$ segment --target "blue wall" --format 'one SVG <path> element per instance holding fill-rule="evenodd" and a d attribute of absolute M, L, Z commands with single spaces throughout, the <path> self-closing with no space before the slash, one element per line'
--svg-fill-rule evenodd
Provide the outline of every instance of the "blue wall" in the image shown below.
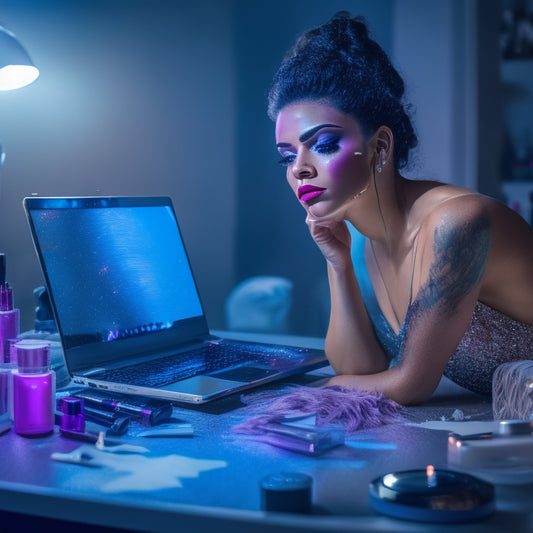
<path fill-rule="evenodd" d="M 0 139 L 7 153 L 6 163 L 0 171 L 0 250 L 8 254 L 8 276 L 14 287 L 16 303 L 23 313 L 23 328 L 31 329 L 35 304 L 32 292 L 42 281 L 21 205 L 25 195 L 170 195 L 174 201 L 207 311 L 214 325 L 223 326 L 222 303 L 234 283 L 233 246 L 235 219 L 235 171 L 234 158 L 235 86 L 233 40 L 233 3 L 216 0 L 45 0 L 0 0 L 0 21 L 17 35 L 42 73 L 34 84 L 17 91 L 0 93 Z"/>

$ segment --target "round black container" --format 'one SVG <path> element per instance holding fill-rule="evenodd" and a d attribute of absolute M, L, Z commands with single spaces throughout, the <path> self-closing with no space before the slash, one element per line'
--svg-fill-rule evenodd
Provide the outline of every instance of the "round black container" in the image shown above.
<path fill-rule="evenodd" d="M 408 520 L 430 522 L 455 523 L 477 520 L 489 515 L 494 511 L 494 489 L 492 485 L 468 474 L 445 470 L 410 470 L 401 472 L 387 474 L 372 481 L 369 487 L 370 504 L 375 510 L 387 515 Z"/>
<path fill-rule="evenodd" d="M 280 512 L 303 513 L 307 514 L 311 512 L 312 504 L 312 478 L 305 474 L 289 472 L 283 472 L 267 476 L 261 481 L 261 506 L 263 510 L 270 511 Z"/>

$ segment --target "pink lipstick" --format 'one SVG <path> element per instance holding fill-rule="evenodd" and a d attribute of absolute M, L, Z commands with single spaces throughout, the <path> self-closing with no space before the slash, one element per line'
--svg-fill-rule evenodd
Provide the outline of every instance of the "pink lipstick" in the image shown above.
<path fill-rule="evenodd" d="M 303 185 L 298 188 L 298 198 L 302 201 L 306 202 L 311 200 L 317 197 L 323 193 L 327 189 L 325 188 L 312 185 Z"/>

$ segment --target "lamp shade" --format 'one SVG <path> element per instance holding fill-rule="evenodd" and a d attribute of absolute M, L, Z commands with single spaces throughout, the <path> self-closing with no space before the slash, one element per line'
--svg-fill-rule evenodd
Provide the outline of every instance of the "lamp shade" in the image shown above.
<path fill-rule="evenodd" d="M 0 90 L 8 90 L 20 88 L 31 83 L 38 77 L 39 73 L 38 69 L 34 66 L 28 53 L 11 32 L 0 25 Z"/>

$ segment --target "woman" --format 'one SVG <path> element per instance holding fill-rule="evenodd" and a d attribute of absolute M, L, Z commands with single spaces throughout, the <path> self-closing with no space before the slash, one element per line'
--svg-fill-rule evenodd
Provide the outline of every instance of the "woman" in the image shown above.
<path fill-rule="evenodd" d="M 490 394 L 493 371 L 504 361 L 533 358 L 533 231 L 520 216 L 496 200 L 456 186 L 427 181 L 405 179 L 400 175 L 417 140 L 403 101 L 404 83 L 379 45 L 369 38 L 364 21 L 342 12 L 322 26 L 303 35 L 291 49 L 275 75 L 269 96 L 269 115 L 276 123 L 276 140 L 289 183 L 306 212 L 311 235 L 326 259 L 331 298 L 331 314 L 326 340 L 326 354 L 337 375 L 329 384 L 382 393 L 404 405 L 423 402 L 430 398 L 443 374 L 462 386 L 479 393 Z"/>

